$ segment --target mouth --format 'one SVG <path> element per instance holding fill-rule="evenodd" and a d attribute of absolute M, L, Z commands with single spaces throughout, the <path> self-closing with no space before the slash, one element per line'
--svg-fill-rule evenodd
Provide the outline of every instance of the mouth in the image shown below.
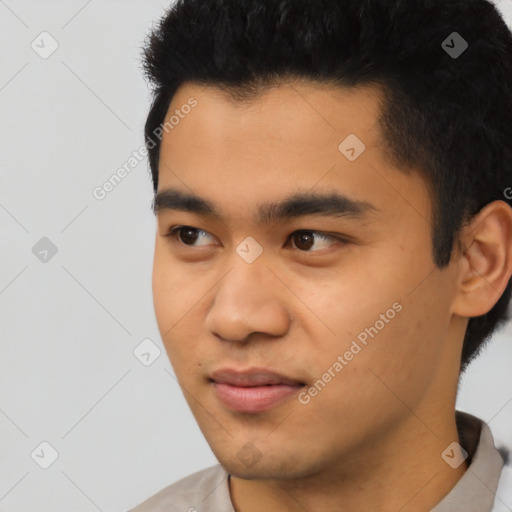
<path fill-rule="evenodd" d="M 268 410 L 290 399 L 298 393 L 306 384 L 300 381 L 278 373 L 256 368 L 241 371 L 229 368 L 225 368 L 214 372 L 209 379 L 219 400 L 230 409 L 239 412 L 257 413 Z"/>

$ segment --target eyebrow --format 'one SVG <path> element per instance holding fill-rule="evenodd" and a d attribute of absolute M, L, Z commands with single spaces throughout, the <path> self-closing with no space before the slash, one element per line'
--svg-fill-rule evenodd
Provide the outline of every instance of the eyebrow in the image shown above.
<path fill-rule="evenodd" d="M 278 202 L 263 203 L 258 206 L 256 220 L 262 224 L 271 224 L 286 219 L 298 218 L 303 216 L 344 217 L 359 219 L 367 217 L 369 213 L 378 212 L 377 208 L 370 203 L 366 201 L 352 199 L 340 193 L 321 193 L 308 191 L 293 194 Z M 213 218 L 222 221 L 222 216 L 214 204 L 208 200 L 193 194 L 187 193 L 175 188 L 168 188 L 157 192 L 154 197 L 152 208 L 154 214 L 169 210 L 175 210 L 188 212 Z"/>

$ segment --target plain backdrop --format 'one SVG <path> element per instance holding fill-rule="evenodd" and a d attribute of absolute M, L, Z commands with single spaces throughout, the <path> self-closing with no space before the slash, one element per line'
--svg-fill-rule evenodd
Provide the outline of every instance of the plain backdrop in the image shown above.
<path fill-rule="evenodd" d="M 101 201 L 92 194 L 143 145 L 143 126 L 151 98 L 140 68 L 141 46 L 148 31 L 170 3 L 165 0 L 0 0 L 0 222 L 1 226 L 0 305 L 0 512 L 121 512 L 131 508 L 169 484 L 216 461 L 188 409 L 162 345 L 153 312 L 151 278 L 155 220 L 151 212 L 152 188 L 146 159 L 141 162 Z M 498 443 L 512 447 L 512 329 L 510 325 L 496 337 L 463 377 L 457 406 L 488 421 Z M 143 339 L 152 352 L 153 363 L 146 367 L 133 353 Z M 510 26 L 512 17 L 512 0 L 497 2 Z"/>

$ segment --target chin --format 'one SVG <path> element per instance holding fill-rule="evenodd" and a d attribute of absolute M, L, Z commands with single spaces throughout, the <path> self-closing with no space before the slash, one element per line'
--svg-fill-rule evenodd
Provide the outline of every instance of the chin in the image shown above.
<path fill-rule="evenodd" d="M 279 454 L 274 453 L 272 458 L 270 459 L 262 455 L 260 459 L 256 462 L 250 460 L 246 463 L 238 458 L 239 453 L 228 459 L 225 457 L 217 457 L 220 463 L 229 474 L 240 479 L 251 480 L 260 480 L 277 479 L 282 480 L 295 479 L 309 476 L 315 473 L 315 468 L 310 465 L 304 465 L 299 462 L 296 457 L 292 457 L 282 454 L 282 458 L 279 460 Z"/>

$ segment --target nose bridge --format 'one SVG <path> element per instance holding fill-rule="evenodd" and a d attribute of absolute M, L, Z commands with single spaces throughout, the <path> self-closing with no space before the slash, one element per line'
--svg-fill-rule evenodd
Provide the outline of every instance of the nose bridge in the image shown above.
<path fill-rule="evenodd" d="M 206 328 L 212 333 L 223 339 L 235 341 L 242 341 L 254 332 L 264 333 L 274 336 L 283 336 L 289 327 L 289 315 L 286 305 L 283 300 L 283 291 L 279 285 L 279 281 L 268 267 L 264 258 L 259 257 L 250 263 L 241 256 L 235 254 L 230 261 L 231 265 L 229 270 L 220 281 L 215 289 L 214 298 L 206 317 Z"/>

